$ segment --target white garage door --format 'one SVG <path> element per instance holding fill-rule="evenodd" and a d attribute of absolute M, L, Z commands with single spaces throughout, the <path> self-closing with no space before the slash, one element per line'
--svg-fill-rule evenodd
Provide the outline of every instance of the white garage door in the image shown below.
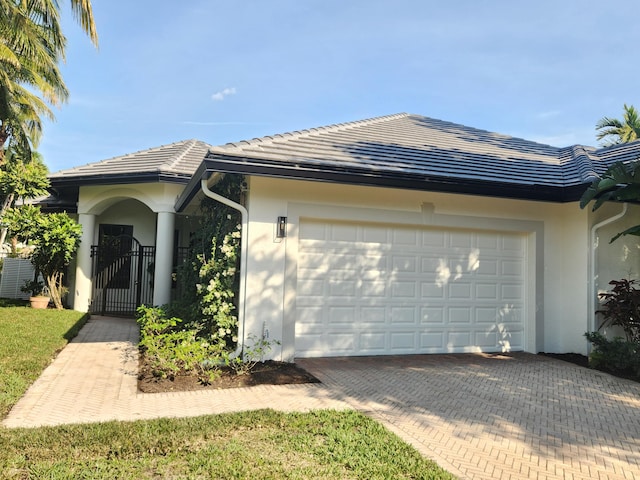
<path fill-rule="evenodd" d="M 515 233 L 405 228 L 395 226 L 304 221 L 300 224 L 296 300 L 296 357 L 428 353 L 517 351 L 524 350 L 526 237 Z"/>

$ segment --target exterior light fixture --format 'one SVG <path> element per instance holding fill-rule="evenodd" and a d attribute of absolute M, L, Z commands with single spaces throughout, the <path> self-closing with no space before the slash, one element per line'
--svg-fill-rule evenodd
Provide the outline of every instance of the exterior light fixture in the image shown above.
<path fill-rule="evenodd" d="M 279 216 L 277 220 L 276 229 L 276 238 L 282 238 L 286 237 L 286 231 L 287 217 L 283 216 Z"/>

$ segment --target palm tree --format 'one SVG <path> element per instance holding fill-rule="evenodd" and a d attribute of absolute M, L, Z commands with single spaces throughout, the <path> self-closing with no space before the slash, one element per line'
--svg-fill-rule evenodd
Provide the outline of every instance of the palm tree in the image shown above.
<path fill-rule="evenodd" d="M 635 107 L 631 105 L 624 104 L 624 113 L 623 120 L 619 120 L 614 118 L 604 117 L 597 122 L 596 129 L 601 131 L 597 135 L 597 140 L 601 140 L 606 139 L 603 145 L 607 146 L 630 142 L 640 138 L 640 117 Z"/>
<path fill-rule="evenodd" d="M 37 146 L 41 132 L 41 119 L 43 115 L 53 119 L 53 114 L 49 106 L 57 106 L 68 100 L 68 93 L 58 66 L 65 55 L 66 39 L 61 31 L 59 6 L 57 0 L 0 0 L 0 164 L 3 160 L 5 149 L 11 144 L 15 144 L 28 151 Z M 73 14 L 97 47 L 97 35 L 90 0 L 70 0 Z"/>

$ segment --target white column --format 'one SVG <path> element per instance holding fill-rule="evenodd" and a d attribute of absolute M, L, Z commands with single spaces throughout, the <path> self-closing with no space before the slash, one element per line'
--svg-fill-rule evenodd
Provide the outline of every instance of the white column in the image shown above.
<path fill-rule="evenodd" d="M 173 260 L 173 248 L 175 221 L 175 212 L 157 212 L 155 265 L 153 302 L 156 306 L 169 303 L 171 299 L 171 289 L 172 281 L 171 277 Z"/>
<path fill-rule="evenodd" d="M 91 274 L 92 261 L 91 256 L 91 248 L 94 238 L 96 216 L 92 214 L 79 214 L 79 222 L 82 227 L 81 241 L 77 253 L 76 271 L 73 304 L 73 309 L 82 312 L 88 312 L 90 303 L 92 289 Z"/>

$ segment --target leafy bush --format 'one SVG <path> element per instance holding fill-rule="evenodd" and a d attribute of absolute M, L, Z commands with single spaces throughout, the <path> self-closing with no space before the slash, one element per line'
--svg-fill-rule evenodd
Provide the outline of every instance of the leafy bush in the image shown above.
<path fill-rule="evenodd" d="M 223 350 L 222 345 L 208 342 L 202 338 L 198 338 L 198 331 L 194 329 L 181 329 L 182 320 L 175 317 L 168 318 L 162 308 L 141 306 L 138 310 L 138 316 L 137 321 L 141 329 L 139 346 L 152 370 L 153 375 L 162 378 L 172 378 L 182 373 L 195 373 L 202 383 L 210 383 L 218 377 L 219 371 L 212 367 L 216 364 L 211 360 L 219 357 Z"/>
<path fill-rule="evenodd" d="M 212 335 L 224 341 L 229 349 L 234 349 L 237 343 L 237 297 L 239 288 L 240 232 L 241 217 L 239 212 L 209 198 L 204 198 L 200 206 L 201 217 L 199 226 L 190 241 L 188 260 L 177 269 L 177 281 L 178 301 L 169 307 L 176 315 L 185 320 L 185 325 L 198 330 L 200 335 L 207 337 Z M 215 192 L 238 203 L 242 202 L 243 176 L 227 174 L 212 188 Z"/>
<path fill-rule="evenodd" d="M 225 365 L 230 367 L 237 375 L 245 375 L 252 371 L 258 362 L 262 362 L 265 355 L 272 350 L 273 345 L 278 345 L 281 343 L 276 340 L 268 340 L 264 338 L 259 338 L 252 334 L 247 336 L 247 340 L 252 341 L 251 345 L 245 344 L 241 356 L 234 356 L 229 352 L 224 352 L 223 358 Z"/>
<path fill-rule="evenodd" d="M 613 280 L 608 284 L 613 286 L 610 292 L 602 293 L 598 295 L 602 301 L 603 299 L 602 308 L 596 311 L 596 313 L 601 313 L 604 319 L 600 329 L 604 326 L 618 326 L 622 328 L 629 342 L 640 343 L 640 290 L 633 286 L 638 282 L 634 280 L 620 279 L 622 280 Z"/>
<path fill-rule="evenodd" d="M 139 346 L 154 376 L 160 378 L 173 378 L 181 374 L 196 374 L 202 383 L 209 384 L 221 375 L 221 368 L 225 366 L 230 368 L 238 375 L 248 374 L 273 346 L 281 343 L 276 340 L 269 340 L 251 335 L 247 338 L 253 343 L 245 346 L 240 356 L 234 356 L 234 352 L 229 349 L 222 338 L 218 336 L 212 336 L 208 340 L 199 335 L 198 329 L 186 327 L 181 319 L 167 316 L 164 308 L 140 306 L 137 321 L 141 328 Z"/>
<path fill-rule="evenodd" d="M 589 357 L 589 365 L 593 368 L 629 378 L 640 379 L 640 342 L 626 341 L 619 337 L 609 340 L 605 336 L 598 332 L 589 332 L 584 335 L 590 343 L 591 342 L 594 348 Z"/>

